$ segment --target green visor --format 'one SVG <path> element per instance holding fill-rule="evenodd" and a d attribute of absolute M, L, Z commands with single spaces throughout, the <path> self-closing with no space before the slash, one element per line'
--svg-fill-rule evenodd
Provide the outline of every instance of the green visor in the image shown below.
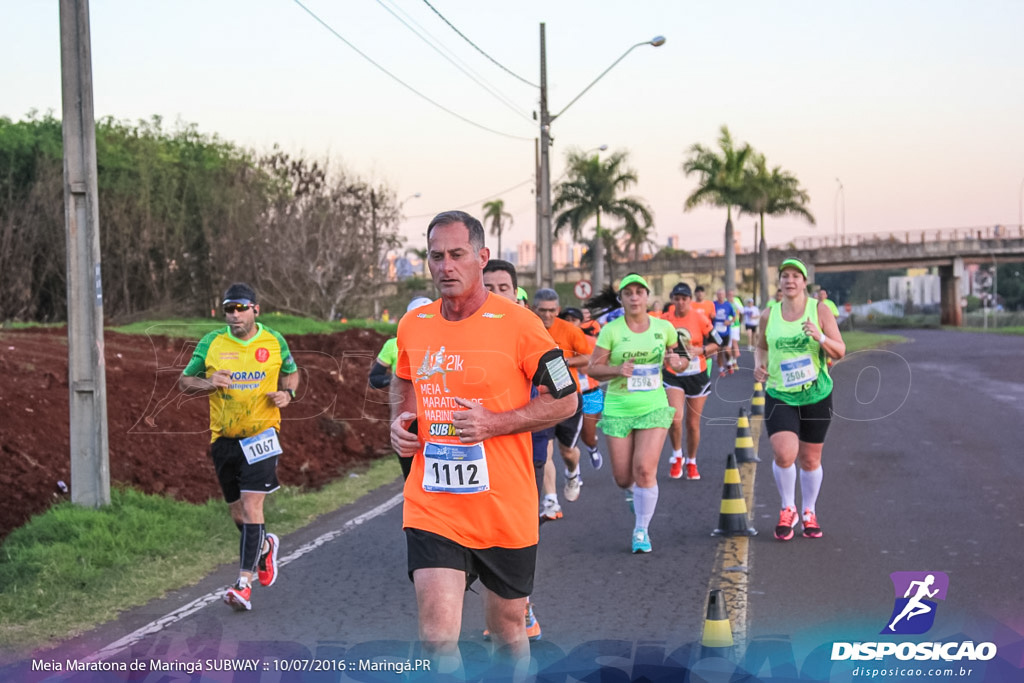
<path fill-rule="evenodd" d="M 808 276 L 806 267 L 803 262 L 795 258 L 789 258 L 780 263 L 779 270 L 780 274 L 785 268 L 794 268 L 800 272 L 804 276 L 805 280 Z"/>
<path fill-rule="evenodd" d="M 620 291 L 630 284 L 639 284 L 645 288 L 649 293 L 651 289 L 646 280 L 641 276 L 637 274 L 630 274 L 621 280 L 619 287 L 619 291 Z"/>

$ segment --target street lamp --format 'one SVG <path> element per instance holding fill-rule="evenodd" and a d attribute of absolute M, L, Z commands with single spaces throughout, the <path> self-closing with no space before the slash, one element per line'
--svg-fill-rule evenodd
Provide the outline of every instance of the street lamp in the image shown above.
<path fill-rule="evenodd" d="M 545 23 L 540 23 L 540 145 L 539 183 L 540 205 L 538 232 L 539 238 L 537 262 L 537 284 L 542 287 L 553 287 L 552 248 L 551 203 L 551 189 L 549 152 L 551 144 L 550 131 L 551 123 L 560 116 L 633 50 L 644 45 L 661 46 L 667 41 L 663 36 L 656 36 L 650 40 L 637 43 L 629 48 L 564 107 L 553 116 L 548 112 L 547 95 L 546 56 Z"/>
<path fill-rule="evenodd" d="M 839 237 L 839 203 L 840 195 L 842 195 L 842 233 L 845 237 L 845 192 L 843 184 L 837 176 L 836 181 L 838 185 L 836 192 L 834 203 L 834 228 L 835 236 Z"/>

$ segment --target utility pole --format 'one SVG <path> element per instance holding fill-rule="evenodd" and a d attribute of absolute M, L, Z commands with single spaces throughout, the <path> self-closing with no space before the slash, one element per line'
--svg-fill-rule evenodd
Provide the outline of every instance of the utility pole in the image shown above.
<path fill-rule="evenodd" d="M 541 235 L 543 227 L 542 214 L 541 183 L 541 173 L 539 151 L 539 138 L 535 138 L 535 201 L 536 223 L 535 246 L 535 289 L 540 288 L 541 275 L 540 252 Z"/>
<path fill-rule="evenodd" d="M 83 506 L 98 507 L 110 503 L 109 468 L 103 325 L 103 317 L 96 150 L 88 0 L 59 0 L 62 81 L 64 169 L 64 196 L 67 244 L 67 267 L 71 490 L 72 501 Z"/>
<path fill-rule="evenodd" d="M 371 282 L 373 294 L 373 319 L 379 322 L 381 313 L 379 294 L 379 272 L 380 266 L 379 245 L 379 237 L 377 221 L 377 199 L 375 189 L 371 188 L 370 193 L 371 223 L 372 259 Z"/>
<path fill-rule="evenodd" d="M 551 117 L 548 111 L 548 97 L 547 88 L 545 23 L 540 23 L 540 177 L 540 218 L 537 266 L 537 287 L 553 288 L 552 237 L 551 217 L 552 219 L 549 154 L 551 145 L 550 136 Z"/>

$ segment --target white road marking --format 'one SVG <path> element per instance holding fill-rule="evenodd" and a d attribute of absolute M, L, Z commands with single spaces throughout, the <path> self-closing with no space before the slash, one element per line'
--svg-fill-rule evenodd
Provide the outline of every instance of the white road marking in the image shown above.
<path fill-rule="evenodd" d="M 222 601 L 223 589 L 203 596 L 140 628 L 82 659 L 83 662 L 103 661 L 130 647 L 147 636 L 157 633 L 167 627 L 186 618 L 212 603 Z M 400 493 L 387 501 L 367 512 L 348 521 L 340 528 L 322 535 L 278 560 L 279 566 L 284 566 L 332 541 L 356 527 L 387 512 L 401 503 L 404 496 Z"/>

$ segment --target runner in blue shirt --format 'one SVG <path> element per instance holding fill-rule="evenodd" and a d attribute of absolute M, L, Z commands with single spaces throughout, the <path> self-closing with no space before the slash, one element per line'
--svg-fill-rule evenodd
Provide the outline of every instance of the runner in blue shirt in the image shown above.
<path fill-rule="evenodd" d="M 731 302 L 726 300 L 726 293 L 724 289 L 717 289 L 714 304 L 715 308 L 714 329 L 724 340 L 728 340 L 730 336 L 730 329 L 737 316 L 735 309 Z M 735 367 L 731 362 L 728 341 L 721 346 L 718 355 L 718 363 L 720 370 L 719 378 L 724 377 L 726 373 L 731 374 L 735 371 Z"/>

